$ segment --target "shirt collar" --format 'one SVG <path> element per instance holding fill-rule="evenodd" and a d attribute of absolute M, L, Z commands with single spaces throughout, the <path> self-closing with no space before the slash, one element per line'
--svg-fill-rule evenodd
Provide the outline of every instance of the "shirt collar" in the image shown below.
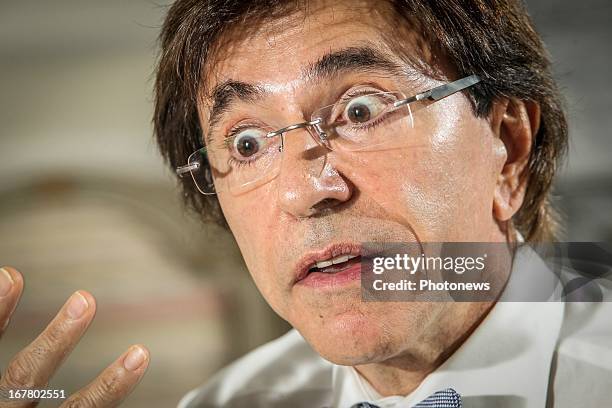
<path fill-rule="evenodd" d="M 563 319 L 564 305 L 560 302 L 506 302 L 497 303 L 468 339 L 437 369 L 426 377 L 416 390 L 406 396 L 381 397 L 363 377 L 352 367 L 333 365 L 333 407 L 349 407 L 357 402 L 368 401 L 382 407 L 412 407 L 435 392 L 451 387 L 461 395 L 466 406 L 520 406 L 528 408 L 545 406 L 552 358 Z M 524 245 L 518 252 L 507 288 L 525 288 L 515 283 L 519 279 L 524 281 L 524 275 L 549 277 L 552 273 L 530 247 Z"/>

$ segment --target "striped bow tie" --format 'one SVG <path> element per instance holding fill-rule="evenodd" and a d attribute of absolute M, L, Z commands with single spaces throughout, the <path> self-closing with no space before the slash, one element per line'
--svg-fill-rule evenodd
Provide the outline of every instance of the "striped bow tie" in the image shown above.
<path fill-rule="evenodd" d="M 462 408 L 462 403 L 461 396 L 456 391 L 451 388 L 449 388 L 433 394 L 424 400 L 415 405 L 413 408 Z M 351 408 L 379 408 L 378 406 L 367 402 L 362 402 L 353 405 Z"/>

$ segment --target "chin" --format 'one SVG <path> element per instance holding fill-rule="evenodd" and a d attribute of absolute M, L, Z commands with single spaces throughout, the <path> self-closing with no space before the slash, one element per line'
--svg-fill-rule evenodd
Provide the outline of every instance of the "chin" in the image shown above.
<path fill-rule="evenodd" d="M 335 364 L 351 366 L 383 361 L 395 354 L 395 348 L 399 346 L 393 341 L 394 337 L 385 323 L 385 317 L 369 316 L 359 312 L 346 312 L 329 318 L 319 319 L 320 324 L 316 326 L 309 325 L 302 330 L 298 329 L 315 351 L 327 360 Z"/>

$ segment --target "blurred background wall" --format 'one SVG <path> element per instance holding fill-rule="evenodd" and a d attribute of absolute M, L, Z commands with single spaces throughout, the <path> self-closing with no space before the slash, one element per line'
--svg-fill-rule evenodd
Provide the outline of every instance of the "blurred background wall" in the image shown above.
<path fill-rule="evenodd" d="M 98 298 L 98 314 L 87 335 L 50 385 L 72 391 L 82 386 L 133 342 L 144 342 L 152 351 L 152 363 L 144 380 L 125 405 L 129 407 L 173 407 L 181 396 L 230 360 L 288 329 L 261 299 L 250 280 L 231 237 L 220 229 L 201 225 L 194 216 L 183 212 L 170 172 L 162 164 L 151 137 L 152 77 L 156 53 L 155 41 L 167 1 L 71 0 L 39 1 L 0 1 L 0 264 L 15 266 L 23 272 L 27 281 L 23 299 L 0 346 L 0 363 L 5 364 L 10 356 L 34 338 L 73 290 L 88 289 Z M 612 241 L 612 169 L 610 162 L 612 117 L 609 78 L 612 4 L 604 0 L 560 1 L 530 0 L 528 5 L 555 61 L 557 75 L 566 96 L 571 128 L 570 158 L 556 186 L 557 201 L 567 214 L 567 239 Z"/>

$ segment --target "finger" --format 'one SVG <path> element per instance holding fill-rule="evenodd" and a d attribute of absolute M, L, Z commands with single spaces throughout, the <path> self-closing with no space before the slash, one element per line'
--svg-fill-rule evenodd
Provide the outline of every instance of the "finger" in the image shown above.
<path fill-rule="evenodd" d="M 79 291 L 74 293 L 47 327 L 32 343 L 18 353 L 8 365 L 5 373 L 0 381 L 0 391 L 6 393 L 11 390 L 41 388 L 46 385 L 53 374 L 77 343 L 89 325 L 95 314 L 95 301 L 92 295 L 84 291 Z"/>
<path fill-rule="evenodd" d="M 71 396 L 59 408 L 105 408 L 118 406 L 125 397 L 132 391 L 142 378 L 149 364 L 149 352 L 143 345 L 135 345 L 129 349 L 112 364 L 103 371 L 94 381 Z"/>
<path fill-rule="evenodd" d="M 2 267 L 0 270 L 0 337 L 1 337 L 9 323 L 12 314 L 16 307 L 21 295 L 23 288 L 23 279 L 20 273 L 15 269 L 8 267 Z"/>

